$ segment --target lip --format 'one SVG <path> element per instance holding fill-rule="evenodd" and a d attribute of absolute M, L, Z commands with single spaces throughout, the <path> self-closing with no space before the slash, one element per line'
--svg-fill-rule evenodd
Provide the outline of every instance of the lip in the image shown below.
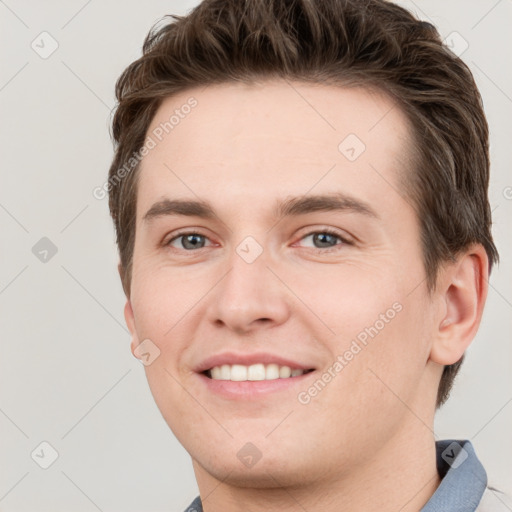
<path fill-rule="evenodd" d="M 249 354 L 230 352 L 224 352 L 209 357 L 202 362 L 193 370 L 200 374 L 216 366 L 227 364 L 231 365 L 236 364 L 247 366 L 260 363 L 265 364 L 276 364 L 280 366 L 288 366 L 293 369 L 300 369 L 305 370 L 316 369 L 312 366 L 273 354 L 261 352 L 257 352 Z M 254 382 L 272 382 L 270 381 L 251 381 Z"/>
<path fill-rule="evenodd" d="M 202 373 L 196 374 L 209 393 L 215 394 L 229 400 L 234 400 L 239 399 L 244 401 L 265 398 L 272 394 L 277 394 L 281 395 L 281 392 L 293 392 L 295 397 L 300 391 L 304 391 L 308 386 L 305 381 L 313 375 L 315 379 L 317 371 L 312 371 L 295 377 L 281 378 L 272 380 L 250 381 L 240 381 L 218 380 L 211 379 Z"/>
<path fill-rule="evenodd" d="M 207 358 L 199 364 L 195 370 L 200 380 L 209 392 L 230 400 L 237 399 L 250 400 L 268 396 L 270 394 L 287 391 L 297 388 L 295 392 L 297 393 L 306 388 L 304 381 L 314 374 L 316 379 L 316 370 L 313 366 L 275 354 L 264 352 L 256 352 L 248 354 L 233 352 L 224 352 Z M 217 366 L 238 364 L 248 366 L 259 363 L 266 364 L 276 364 L 280 366 L 288 366 L 293 369 L 313 370 L 300 376 L 258 381 L 244 381 L 214 380 L 205 375 L 205 371 Z"/>

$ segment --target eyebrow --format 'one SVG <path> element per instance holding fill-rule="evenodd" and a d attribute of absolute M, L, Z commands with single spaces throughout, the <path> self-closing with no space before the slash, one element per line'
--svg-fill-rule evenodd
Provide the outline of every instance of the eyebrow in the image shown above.
<path fill-rule="evenodd" d="M 311 213 L 319 211 L 346 211 L 360 214 L 378 219 L 380 218 L 376 211 L 368 204 L 363 201 L 343 193 L 331 193 L 333 194 L 313 195 L 290 198 L 283 202 L 278 202 L 276 206 L 277 216 L 294 216 Z"/>
<path fill-rule="evenodd" d="M 333 193 L 331 194 L 313 195 L 294 197 L 276 203 L 274 213 L 275 217 L 282 217 L 297 216 L 322 211 L 327 212 L 344 211 L 360 214 L 377 219 L 381 219 L 376 211 L 363 201 L 343 193 Z M 192 216 L 207 219 L 212 219 L 217 217 L 213 207 L 207 202 L 199 200 L 170 199 L 166 198 L 153 204 L 143 217 L 143 221 L 148 223 L 154 219 L 165 216 Z"/>

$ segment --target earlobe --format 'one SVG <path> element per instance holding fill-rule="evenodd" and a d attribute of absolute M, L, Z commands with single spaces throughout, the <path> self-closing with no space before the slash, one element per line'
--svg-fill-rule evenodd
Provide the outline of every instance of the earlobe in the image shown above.
<path fill-rule="evenodd" d="M 455 263 L 447 265 L 443 270 L 437 285 L 440 303 L 442 306 L 439 310 L 430 357 L 432 361 L 442 365 L 450 365 L 459 361 L 475 336 L 480 324 L 488 288 L 488 258 L 484 248 L 480 244 L 472 247 L 458 258 Z"/>

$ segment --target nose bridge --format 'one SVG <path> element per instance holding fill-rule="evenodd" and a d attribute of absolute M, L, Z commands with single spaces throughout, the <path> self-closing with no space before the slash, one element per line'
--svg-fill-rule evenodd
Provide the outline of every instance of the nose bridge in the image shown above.
<path fill-rule="evenodd" d="M 216 292 L 212 298 L 209 315 L 211 321 L 223 324 L 238 331 L 249 330 L 253 324 L 259 320 L 276 323 L 282 323 L 288 315 L 288 306 L 285 290 L 280 284 L 274 275 L 266 266 L 270 264 L 268 250 L 253 237 L 247 236 L 234 249 L 229 258 L 229 270 L 216 288 Z"/>

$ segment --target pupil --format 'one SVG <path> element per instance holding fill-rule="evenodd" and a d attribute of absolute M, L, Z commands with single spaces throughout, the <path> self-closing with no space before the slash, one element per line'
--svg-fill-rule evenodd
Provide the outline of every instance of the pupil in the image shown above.
<path fill-rule="evenodd" d="M 184 248 L 195 248 L 199 246 L 201 244 L 200 235 L 187 235 L 183 240 L 183 244 Z"/>
<path fill-rule="evenodd" d="M 336 244 L 335 243 L 335 238 L 334 236 L 327 233 L 319 233 L 321 234 L 316 234 L 314 237 L 315 242 L 319 242 L 321 244 L 327 244 L 322 246 L 323 247 L 331 247 Z M 329 243 L 329 238 L 332 243 Z"/>

